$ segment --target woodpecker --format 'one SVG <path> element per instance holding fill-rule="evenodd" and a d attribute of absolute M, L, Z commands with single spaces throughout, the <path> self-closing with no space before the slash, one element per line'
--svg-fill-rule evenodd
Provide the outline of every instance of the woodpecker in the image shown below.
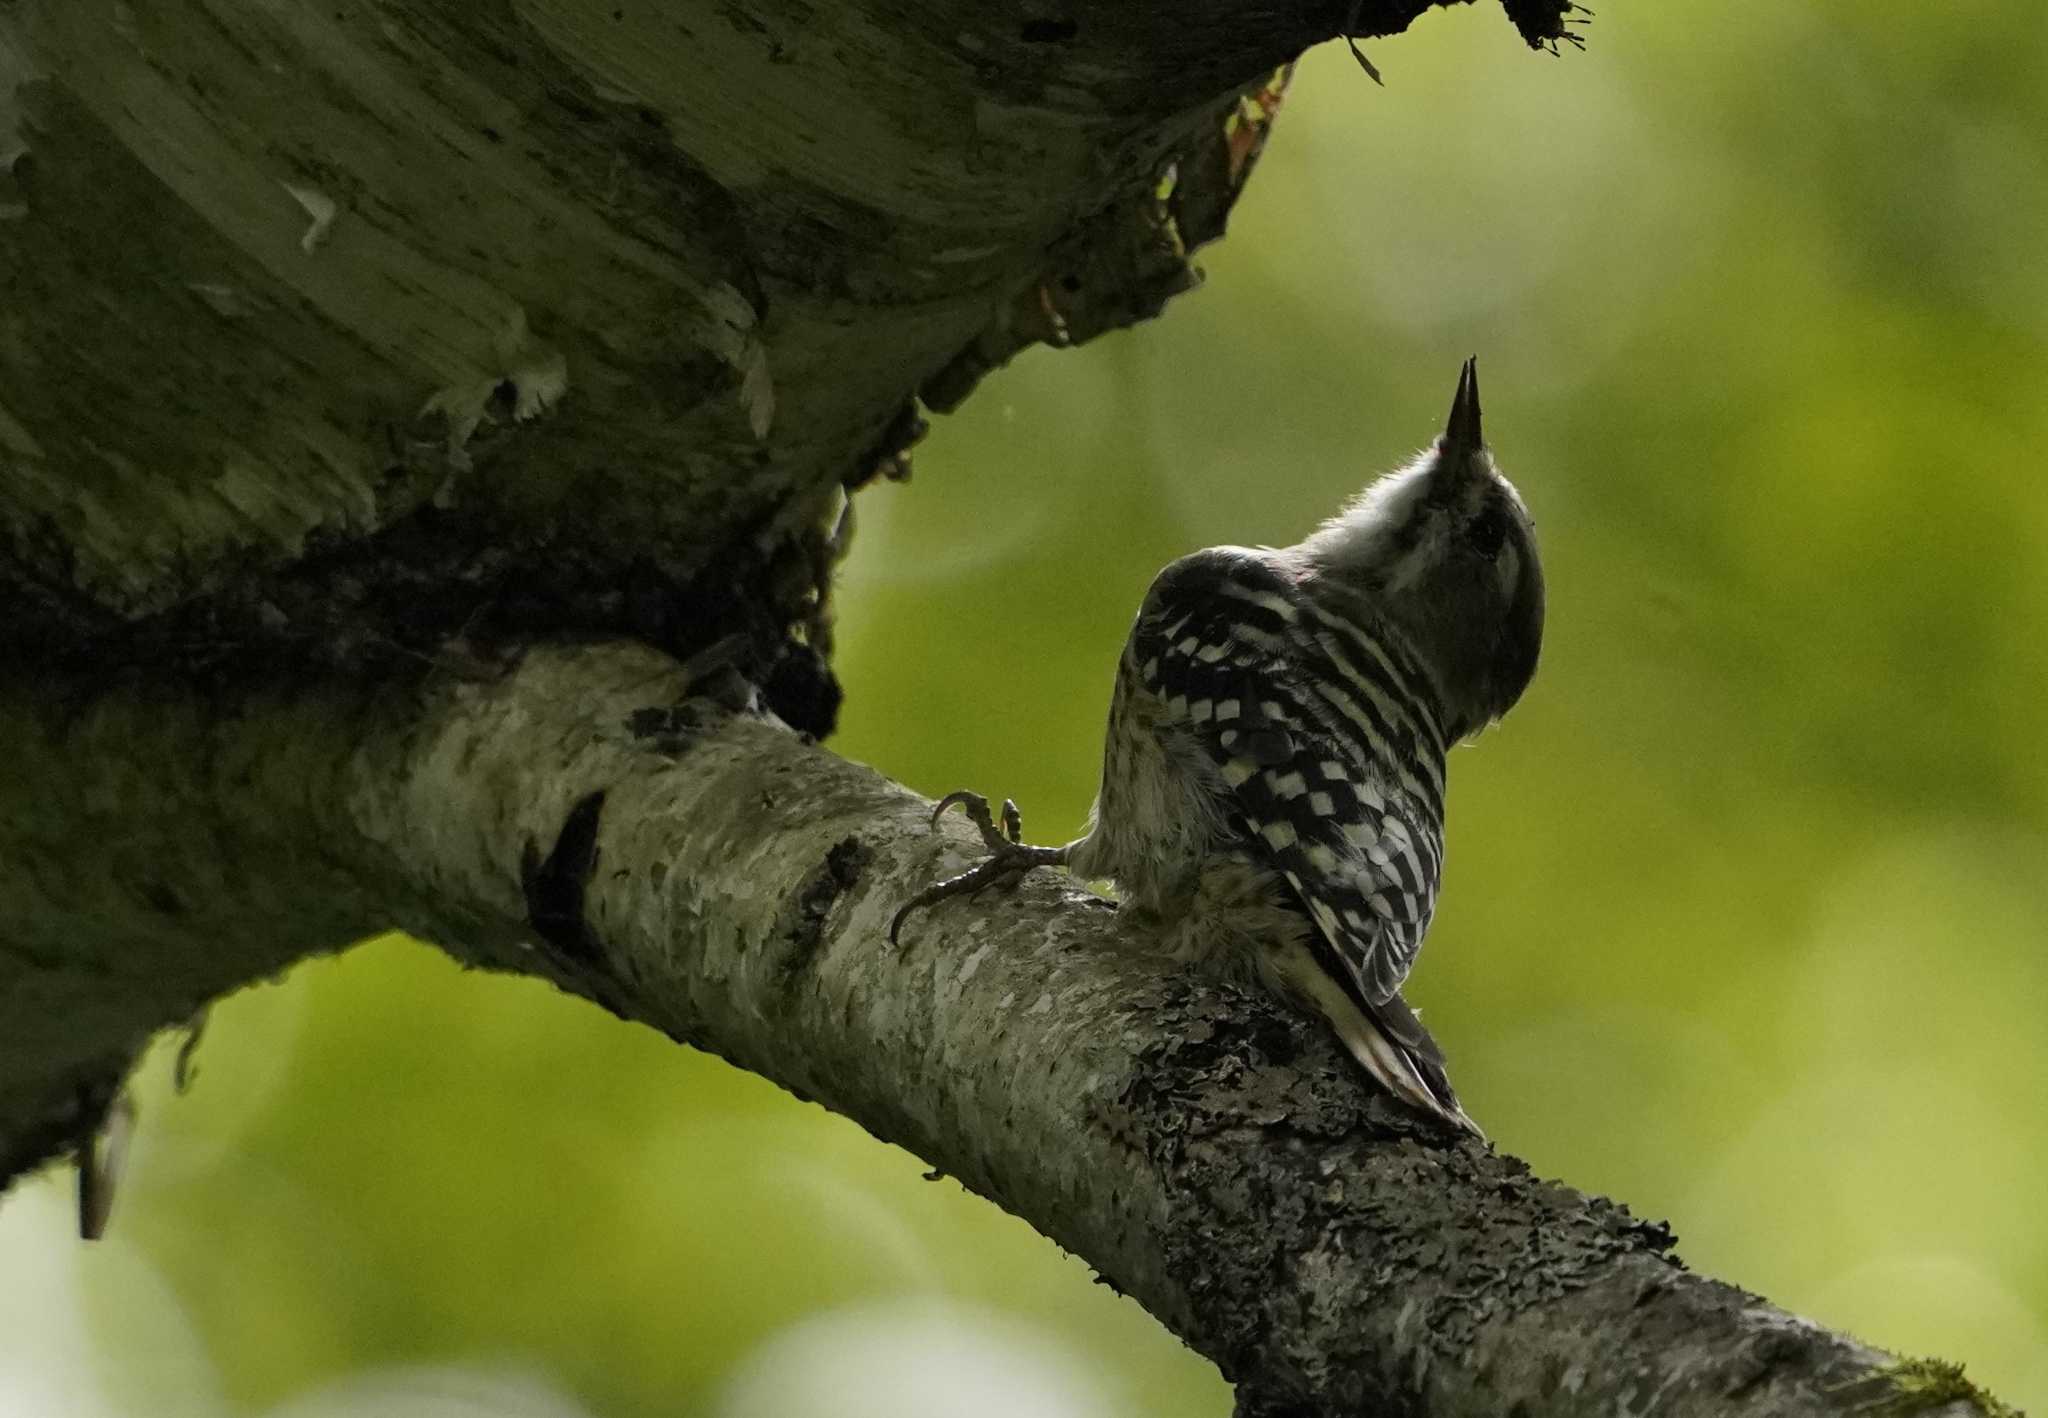
<path fill-rule="evenodd" d="M 1099 790 L 1085 835 L 1061 848 L 1024 845 L 1016 805 L 1005 801 L 999 828 L 980 794 L 952 793 L 934 811 L 963 806 L 991 850 L 984 863 L 924 890 L 896 914 L 892 941 L 911 911 L 1047 864 L 1115 884 L 1122 908 L 1177 956 L 1253 980 L 1327 1019 L 1350 1054 L 1393 1095 L 1466 1131 L 1480 1133 L 1456 1099 L 1440 1048 L 1399 993 L 1432 921 L 1442 873 L 1446 751 L 1504 716 L 1528 687 L 1539 656 L 1545 594 L 1530 515 L 1483 440 L 1476 360 L 1465 362 L 1444 433 L 1406 465 L 1381 477 L 1296 545 L 1279 548 L 1212 547 L 1175 560 L 1152 582 L 1118 662 Z"/>

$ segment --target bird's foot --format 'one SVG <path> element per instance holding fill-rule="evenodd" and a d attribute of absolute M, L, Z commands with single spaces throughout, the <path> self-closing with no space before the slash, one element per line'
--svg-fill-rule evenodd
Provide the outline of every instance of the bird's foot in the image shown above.
<path fill-rule="evenodd" d="M 1033 846 L 1021 843 L 1021 815 L 1013 800 L 1005 799 L 1000 810 L 1000 827 L 986 797 L 970 791 L 950 793 L 937 803 L 932 814 L 933 828 L 948 809 L 959 805 L 978 830 L 991 855 L 973 868 L 929 886 L 902 906 L 892 920 L 888 935 L 894 945 L 903 923 L 912 912 L 953 896 L 976 893 L 1000 881 L 1012 884 L 1036 867 L 1064 864 L 1067 848 Z"/>

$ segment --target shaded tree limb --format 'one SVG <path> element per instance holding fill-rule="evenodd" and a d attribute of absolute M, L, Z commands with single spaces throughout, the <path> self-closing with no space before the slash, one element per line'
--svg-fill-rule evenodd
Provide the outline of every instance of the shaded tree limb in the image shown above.
<path fill-rule="evenodd" d="M 6 1174 L 47 1152 L 19 1125 L 51 1115 L 50 1096 L 221 990 L 393 924 L 439 942 L 465 963 L 541 975 L 615 1013 L 751 1069 L 911 1150 L 1076 1253 L 1225 1371 L 1246 1415 L 1996 1413 L 1962 1386 L 1916 1387 L 1881 1354 L 1678 1266 L 1666 1231 L 1437 1128 L 1373 1091 L 1314 1022 L 1151 955 L 1099 903 L 1050 879 L 919 915 L 892 948 L 885 926 L 902 899 L 974 848 L 963 831 L 932 837 L 921 800 L 773 723 L 692 698 L 689 672 L 645 646 L 536 647 L 503 673 L 221 692 L 135 682 L 78 698 L 61 714 L 17 685 L 0 698 L 0 724 L 29 767 L 0 794 L 1 885 Z M 34 980 L 90 968 L 101 1010 L 36 1023 Z M 66 957 L 87 925 L 97 948 L 91 965 Z M 24 1063 L 65 1058 L 32 1083 Z"/>
<path fill-rule="evenodd" d="M 293 654 L 331 665 L 435 650 L 463 632 L 626 634 L 686 656 L 721 636 L 744 634 L 763 680 L 794 654 L 798 678 L 824 676 L 818 533 L 843 491 L 903 470 L 924 409 L 954 408 L 986 373 L 1032 343 L 1068 344 L 1148 318 L 1197 279 L 1189 253 L 1218 235 L 1254 164 L 1293 59 L 1340 28 L 1391 35 L 1443 0 L 1052 6 L 1043 14 L 961 0 L 617 4 L 612 0 L 356 0 L 340 5 L 22 0 L 0 10 L 0 511 L 0 650 L 13 658 L 204 667 L 244 654 Z M 1506 0 L 1507 13 L 1532 45 L 1564 33 L 1565 0 Z M 828 729 L 832 695 L 806 712 L 786 697 L 787 718 Z"/>

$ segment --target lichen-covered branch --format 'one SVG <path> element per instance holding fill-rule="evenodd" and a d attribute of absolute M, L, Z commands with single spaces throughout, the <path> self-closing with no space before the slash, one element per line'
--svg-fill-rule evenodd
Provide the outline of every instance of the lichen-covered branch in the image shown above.
<path fill-rule="evenodd" d="M 963 833 L 934 838 L 921 800 L 770 722 L 713 708 L 674 661 L 640 646 L 535 649 L 502 673 L 433 674 L 425 683 L 223 692 L 87 685 L 61 714 L 7 691 L 0 723 L 32 768 L 0 793 L 0 856 L 26 868 L 0 875 L 0 1034 L 6 1171 L 38 1160 L 24 1122 L 50 1117 L 48 1104 L 191 1005 L 303 953 L 399 924 L 478 964 L 539 974 L 675 1039 L 714 1051 L 907 1147 L 1083 1257 L 1237 1381 L 1245 1414 L 1762 1415 L 1994 1411 L 1959 1386 L 1937 1391 L 1877 1353 L 1676 1265 L 1665 1230 L 1438 1129 L 1375 1093 L 1314 1023 L 1149 954 L 1100 903 L 1051 879 L 918 915 L 892 947 L 885 925 L 905 896 L 974 849 Z M 36 1021 L 41 996 L 103 999 L 101 1013 Z M 66 964 L 64 938 L 85 930 L 102 942 L 90 966 Z M 113 975 L 90 992 L 64 972 Z M 149 972 L 172 972 L 177 988 L 145 988 Z"/>

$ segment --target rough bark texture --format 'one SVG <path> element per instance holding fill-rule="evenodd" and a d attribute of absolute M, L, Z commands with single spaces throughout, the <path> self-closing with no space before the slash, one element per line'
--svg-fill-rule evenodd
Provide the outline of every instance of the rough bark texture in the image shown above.
<path fill-rule="evenodd" d="M 827 608 L 834 515 L 868 478 L 903 474 L 923 408 L 950 408 L 1024 345 L 1070 342 L 1151 316 L 1196 278 L 1187 253 L 1222 232 L 1305 44 L 1402 30 L 1429 0 L 1191 0 L 1187 3 L 731 0 L 0 0 L 0 1027 L 0 1183 L 72 1148 L 96 1126 L 142 1044 L 228 989 L 395 924 L 482 965 L 528 971 L 773 1078 L 914 1150 L 1085 1257 L 1236 1378 L 1247 1414 L 1927 1411 L 1962 1388 L 1875 1368 L 1877 1355 L 1675 1267 L 1660 1230 L 1430 1130 L 1369 1093 L 1313 1026 L 1149 959 L 1104 910 L 1059 902 L 1053 886 L 920 917 L 892 950 L 885 920 L 939 866 L 915 800 L 781 727 L 715 709 L 759 695 L 789 724 L 822 735 L 834 719 Z M 1565 0 L 1502 0 L 1532 47 L 1566 38 Z"/>
<path fill-rule="evenodd" d="M 0 800 L 11 896 L 28 881 L 29 929 L 8 942 L 15 960 L 66 949 L 39 929 L 52 898 L 88 904 L 111 972 L 175 965 L 183 992 L 108 989 L 134 1041 L 222 987 L 395 922 L 478 964 L 542 974 L 618 1013 L 750 1068 L 912 1150 L 1092 1263 L 1239 1383 L 1242 1412 L 1262 1414 L 1780 1414 L 1992 1411 L 1967 1400 L 1913 1403 L 1879 1354 L 1678 1266 L 1666 1231 L 1441 1130 L 1371 1091 L 1316 1024 L 1149 954 L 1098 901 L 1049 881 L 916 917 L 893 948 L 885 924 L 905 895 L 975 850 L 962 831 L 934 840 L 922 801 L 772 724 L 689 699 L 688 673 L 644 646 L 537 648 L 501 678 L 441 677 L 371 693 L 110 694 L 58 716 L 13 694 L 0 704 L 9 742 L 28 744 L 29 779 Z M 21 1116 L 8 1096 L 0 1136 Z"/>

